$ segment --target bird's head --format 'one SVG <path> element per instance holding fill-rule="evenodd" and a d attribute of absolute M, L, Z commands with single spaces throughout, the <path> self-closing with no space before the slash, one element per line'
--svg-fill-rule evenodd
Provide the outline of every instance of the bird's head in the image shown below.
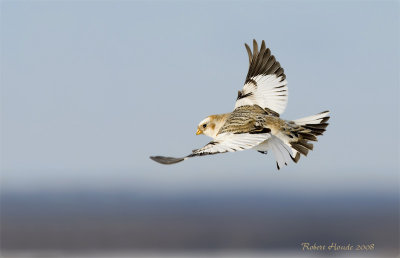
<path fill-rule="evenodd" d="M 215 128 L 216 125 L 214 120 L 215 120 L 212 116 L 208 116 L 208 117 L 202 120 L 198 125 L 196 135 L 204 134 L 205 135 L 212 137 L 215 135 L 216 135 Z"/>
<path fill-rule="evenodd" d="M 215 138 L 218 133 L 219 130 L 225 122 L 226 120 L 227 114 L 223 114 L 219 115 L 212 115 L 207 117 L 200 122 L 197 128 L 196 136 L 197 135 L 203 134 L 210 137 Z"/>

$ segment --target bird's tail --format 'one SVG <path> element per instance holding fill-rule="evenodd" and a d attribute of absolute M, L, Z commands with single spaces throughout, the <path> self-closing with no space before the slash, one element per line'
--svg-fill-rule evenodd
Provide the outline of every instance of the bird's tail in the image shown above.
<path fill-rule="evenodd" d="M 268 142 L 268 149 L 272 151 L 277 163 L 278 169 L 284 165 L 287 165 L 291 158 L 296 164 L 302 155 L 307 156 L 309 150 L 313 150 L 313 144 L 308 141 L 317 141 L 317 137 L 323 134 L 328 125 L 327 121 L 329 120 L 329 111 L 325 111 L 318 114 L 302 118 L 292 121 L 286 121 L 285 125 L 279 133 L 273 136 Z"/>

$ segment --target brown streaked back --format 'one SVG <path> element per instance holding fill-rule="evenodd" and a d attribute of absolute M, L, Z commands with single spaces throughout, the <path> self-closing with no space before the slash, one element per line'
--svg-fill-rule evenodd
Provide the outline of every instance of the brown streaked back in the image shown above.
<path fill-rule="evenodd" d="M 263 130 L 263 126 L 267 112 L 263 109 L 257 105 L 251 106 L 247 105 L 245 106 L 241 106 L 235 109 L 233 112 L 229 114 L 225 123 L 221 128 L 217 134 L 228 133 L 228 132 L 237 134 L 244 133 L 265 133 L 268 131 Z"/>

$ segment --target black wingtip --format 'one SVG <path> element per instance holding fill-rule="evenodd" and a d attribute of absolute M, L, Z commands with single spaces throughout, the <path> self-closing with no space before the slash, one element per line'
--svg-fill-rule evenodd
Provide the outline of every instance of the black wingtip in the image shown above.
<path fill-rule="evenodd" d="M 263 40 L 262 39 L 261 48 L 260 49 L 265 51 L 266 47 L 265 41 Z M 261 51 L 260 50 L 260 52 L 261 52 Z"/>
<path fill-rule="evenodd" d="M 259 51 L 258 50 L 258 44 L 256 40 L 254 38 L 253 40 L 253 56 L 257 56 Z"/>
<path fill-rule="evenodd" d="M 264 40 L 262 40 L 262 44 L 264 44 L 264 47 L 266 45 Z"/>
<path fill-rule="evenodd" d="M 170 164 L 174 164 L 180 162 L 184 160 L 184 158 L 175 158 L 171 157 L 157 156 L 150 156 L 150 159 L 157 162 L 161 164 L 169 165 Z"/>

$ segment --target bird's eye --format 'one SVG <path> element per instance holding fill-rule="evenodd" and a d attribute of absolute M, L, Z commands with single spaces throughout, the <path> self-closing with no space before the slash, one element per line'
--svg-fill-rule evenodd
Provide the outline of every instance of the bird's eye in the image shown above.
<path fill-rule="evenodd" d="M 205 128 L 207 127 L 207 124 L 204 124 L 202 125 L 204 129 Z"/>

